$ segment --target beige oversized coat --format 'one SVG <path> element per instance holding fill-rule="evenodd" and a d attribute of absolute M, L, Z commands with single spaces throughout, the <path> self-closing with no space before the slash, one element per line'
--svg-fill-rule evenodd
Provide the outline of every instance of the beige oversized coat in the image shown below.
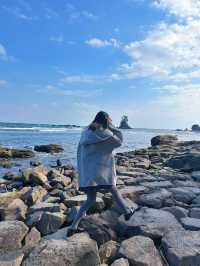
<path fill-rule="evenodd" d="M 79 188 L 84 188 L 90 186 L 94 186 L 116 185 L 116 174 L 115 163 L 114 159 L 113 150 L 118 147 L 122 145 L 123 137 L 121 131 L 113 126 L 111 126 L 107 129 L 98 129 L 94 131 L 91 130 L 87 127 L 82 131 L 80 140 L 78 145 L 77 154 L 77 165 L 79 174 L 78 178 L 78 182 Z"/>

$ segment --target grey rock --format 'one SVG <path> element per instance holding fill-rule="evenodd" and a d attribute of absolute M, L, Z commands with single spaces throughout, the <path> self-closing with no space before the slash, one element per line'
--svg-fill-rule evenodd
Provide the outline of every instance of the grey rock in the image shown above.
<path fill-rule="evenodd" d="M 170 230 L 175 231 L 183 230 L 183 228 L 180 223 L 176 220 L 175 216 L 168 212 L 160 209 L 159 210 L 151 208 L 144 207 L 137 211 L 136 211 L 129 221 L 125 221 L 123 215 L 119 217 L 118 232 L 121 236 L 122 235 L 126 237 L 129 237 L 140 234 L 151 238 L 156 240 L 160 240 L 165 233 Z"/>
<path fill-rule="evenodd" d="M 162 210 L 167 211 L 174 215 L 178 221 L 180 221 L 182 217 L 183 218 L 187 217 L 189 212 L 188 210 L 178 206 L 173 206 L 171 207 L 166 207 L 162 208 Z"/>
<path fill-rule="evenodd" d="M 41 235 L 39 231 L 34 227 L 32 227 L 29 233 L 26 235 L 25 240 L 25 245 L 26 249 L 30 249 L 36 246 L 39 242 L 41 238 Z"/>
<path fill-rule="evenodd" d="M 46 145 L 38 145 L 34 146 L 34 150 L 38 152 L 53 153 L 59 153 L 65 150 L 63 148 L 61 145 L 57 144 L 48 144 Z"/>
<path fill-rule="evenodd" d="M 65 220 L 65 215 L 61 214 L 63 213 L 58 213 L 44 212 L 41 217 L 41 218 L 36 225 L 36 227 L 40 232 L 43 235 L 45 235 L 56 232 L 63 224 Z"/>
<path fill-rule="evenodd" d="M 57 265 L 61 266 L 70 265 L 78 266 L 83 265 L 92 266 L 100 264 L 100 260 L 97 247 L 96 242 L 90 238 L 85 232 L 80 234 L 76 234 L 66 240 L 45 240 L 40 243 L 29 255 L 22 264 L 22 266 L 38 265 L 43 266 L 53 266 Z"/>
<path fill-rule="evenodd" d="M 4 252 L 11 251 L 18 249 L 20 249 L 22 245 L 22 241 L 27 233 L 28 232 L 28 228 L 23 222 L 19 221 L 2 221 L 4 222 L 0 222 L 0 252 Z"/>
<path fill-rule="evenodd" d="M 200 231 L 189 231 L 186 230 L 182 231 L 175 231 L 177 232 L 172 231 L 168 231 L 165 235 L 162 240 L 162 245 L 168 262 L 170 266 L 180 266 L 187 265 L 196 266 L 200 265 Z"/>
<path fill-rule="evenodd" d="M 192 208 L 190 211 L 189 217 L 190 215 L 190 217 L 200 219 L 200 208 Z"/>
<path fill-rule="evenodd" d="M 27 211 L 27 207 L 21 199 L 14 199 L 8 206 L 0 208 L 0 215 L 2 220 L 25 220 Z"/>
<path fill-rule="evenodd" d="M 182 224 L 185 229 L 190 230 L 200 230 L 200 219 L 188 217 L 184 218 L 182 218 L 181 221 Z"/>
<path fill-rule="evenodd" d="M 142 182 L 141 185 L 149 188 L 155 188 L 153 189 L 162 188 L 168 188 L 173 186 L 173 184 L 169 181 L 156 181 L 154 182 Z"/>
<path fill-rule="evenodd" d="M 173 135 L 169 135 L 165 134 L 167 135 L 160 135 L 156 136 L 151 139 L 151 145 L 154 146 L 161 145 L 172 144 L 176 144 L 176 143 L 178 140 L 177 136 Z"/>
<path fill-rule="evenodd" d="M 31 188 L 25 193 L 22 195 L 22 198 L 28 206 L 30 206 L 36 203 L 40 202 L 44 200 L 47 194 L 46 188 L 45 190 L 42 186 L 36 186 L 32 188 Z"/>
<path fill-rule="evenodd" d="M 137 266 L 141 266 L 139 265 L 146 266 L 163 266 L 163 264 L 160 256 L 159 253 L 154 245 L 154 244 L 153 240 L 147 237 L 141 236 L 135 236 L 130 238 L 123 241 L 122 242 L 120 246 L 119 253 L 123 257 L 127 258 L 130 263 L 130 265 Z"/>
<path fill-rule="evenodd" d="M 155 208 L 161 208 L 163 205 L 165 200 L 171 198 L 172 194 L 171 192 L 170 192 L 165 189 L 161 189 L 160 191 L 147 194 L 142 195 L 138 198 L 137 203 L 141 205 L 147 206 Z"/>

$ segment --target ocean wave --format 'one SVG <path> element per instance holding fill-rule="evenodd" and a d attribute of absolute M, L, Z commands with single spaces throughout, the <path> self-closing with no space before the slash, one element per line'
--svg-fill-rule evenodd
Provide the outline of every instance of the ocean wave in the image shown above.
<path fill-rule="evenodd" d="M 82 129 L 80 128 L 73 127 L 71 128 L 52 128 L 36 127 L 23 127 L 25 128 L 21 127 L 0 127 L 0 131 L 26 131 L 31 132 L 29 131 L 38 132 L 59 132 L 74 131 L 74 130 L 77 131 L 77 130 L 79 131 Z"/>

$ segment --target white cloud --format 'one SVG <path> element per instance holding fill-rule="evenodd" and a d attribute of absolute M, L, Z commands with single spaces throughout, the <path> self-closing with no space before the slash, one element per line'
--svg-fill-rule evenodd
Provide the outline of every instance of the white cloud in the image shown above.
<path fill-rule="evenodd" d="M 97 38 L 94 38 L 87 40 L 86 43 L 87 44 L 93 47 L 99 48 L 108 47 L 106 46 L 111 46 L 115 48 L 120 48 L 121 44 L 121 42 L 113 38 L 112 38 L 108 40 L 102 40 Z"/>
<path fill-rule="evenodd" d="M 26 14 L 23 9 L 24 8 L 18 7 L 14 7 L 2 6 L 2 9 L 11 14 L 17 18 L 22 19 L 20 20 L 28 21 L 26 22 L 31 21 L 36 19 L 38 18 L 29 14 Z"/>
<path fill-rule="evenodd" d="M 8 58 L 8 56 L 5 48 L 0 42 L 0 59 L 5 60 L 9 59 Z"/>
<path fill-rule="evenodd" d="M 59 81 L 62 83 L 92 83 L 98 80 L 98 77 L 97 76 L 89 75 L 81 74 L 83 75 L 66 75 Z"/>
<path fill-rule="evenodd" d="M 77 20 L 84 19 L 93 20 L 93 21 L 97 19 L 98 17 L 94 14 L 91 12 L 87 10 L 80 10 L 78 9 L 73 5 L 69 3 L 67 3 L 66 6 L 66 11 L 68 16 L 69 22 L 73 22 Z"/>
<path fill-rule="evenodd" d="M 52 36 L 50 37 L 50 41 L 57 42 L 55 43 L 62 44 L 64 41 L 64 39 L 63 35 L 60 35 L 56 36 Z"/>
<path fill-rule="evenodd" d="M 200 17 L 200 1 L 198 0 L 154 0 L 153 4 L 157 7 L 169 11 L 169 13 L 182 18 L 189 18 Z"/>
<path fill-rule="evenodd" d="M 7 86 L 8 82 L 5 80 L 0 80 L 0 88 L 2 88 L 6 86 Z"/>
<path fill-rule="evenodd" d="M 168 77 L 176 72 L 180 72 L 183 74 L 187 72 L 191 72 L 194 68 L 200 68 L 200 20 L 192 20 L 184 24 L 170 24 L 162 23 L 156 26 L 153 30 L 149 32 L 144 40 L 132 42 L 124 46 L 123 51 L 130 57 L 132 61 L 130 64 L 122 64 L 120 69 L 122 75 L 127 78 L 144 77 L 152 77 L 156 78 L 160 77 L 164 78 Z"/>
<path fill-rule="evenodd" d="M 47 85 L 45 91 L 44 90 L 40 90 L 37 92 L 46 92 L 51 93 L 56 95 L 65 96 L 81 97 L 85 98 L 97 96 L 97 95 L 101 94 L 101 90 L 99 89 L 69 89 L 61 88 L 57 86 L 51 85 Z"/>

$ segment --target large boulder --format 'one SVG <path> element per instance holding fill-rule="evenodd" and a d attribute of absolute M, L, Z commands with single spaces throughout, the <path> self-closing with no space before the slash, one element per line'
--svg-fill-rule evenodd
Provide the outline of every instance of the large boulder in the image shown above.
<path fill-rule="evenodd" d="M 182 170 L 187 172 L 198 171 L 200 170 L 200 152 L 192 152 L 190 153 L 183 154 L 181 155 L 175 156 L 171 158 L 165 162 L 165 165 L 172 168 Z"/>
<path fill-rule="evenodd" d="M 59 172 L 59 171 L 55 169 L 51 169 L 48 173 L 48 180 L 50 180 L 50 184 L 53 186 L 57 184 L 60 184 L 65 187 L 69 184 L 70 184 L 71 180 L 71 178 L 69 177 L 67 177 Z"/>
<path fill-rule="evenodd" d="M 20 249 L 22 246 L 22 241 L 27 233 L 28 232 L 28 228 L 23 222 L 19 221 L 2 221 L 4 222 L 0 222 L 0 252 L 4 252 L 11 251 L 18 249 Z"/>
<path fill-rule="evenodd" d="M 0 207 L 0 214 L 1 220 L 24 220 L 26 218 L 27 208 L 27 207 L 21 199 L 14 199 L 8 206 Z"/>
<path fill-rule="evenodd" d="M 32 186 L 37 185 L 43 185 L 48 182 L 47 176 L 48 172 L 47 168 L 41 165 L 36 167 L 30 168 L 28 168 L 22 171 L 21 175 L 21 179 L 24 183 L 25 184 L 31 184 Z"/>
<path fill-rule="evenodd" d="M 193 231 L 185 230 L 183 231 L 168 231 L 165 235 L 162 240 L 162 245 L 165 255 L 170 266 L 180 266 L 187 265 L 196 266 L 200 265 L 200 231 Z"/>
<path fill-rule="evenodd" d="M 129 237 L 140 234 L 151 238 L 155 240 L 160 240 L 164 234 L 170 230 L 174 231 L 174 232 L 178 231 L 183 230 L 183 228 L 180 223 L 176 220 L 175 216 L 168 212 L 160 209 L 159 210 L 151 208 L 144 207 L 137 211 L 136 211 L 129 221 L 125 221 L 123 215 L 119 217 L 119 225 L 118 229 L 120 234 L 126 237 Z"/>
<path fill-rule="evenodd" d="M 85 232 L 80 234 L 76 234 L 66 240 L 45 240 L 40 243 L 29 255 L 22 264 L 22 266 L 38 265 L 43 266 L 53 266 L 57 265 L 62 266 L 70 265 L 77 266 L 85 265 L 89 266 L 100 265 L 100 260 L 97 247 L 96 242 L 89 237 Z"/>
<path fill-rule="evenodd" d="M 34 150 L 38 152 L 53 153 L 59 153 L 65 150 L 63 148 L 61 145 L 57 144 L 48 144 L 46 145 L 38 145 L 34 146 Z"/>
<path fill-rule="evenodd" d="M 135 236 L 125 240 L 121 243 L 119 251 L 119 255 L 124 257 L 127 258 L 130 263 L 130 265 L 135 266 L 135 265 L 140 266 L 140 265 L 145 266 L 163 266 L 163 264 L 160 256 L 159 253 L 154 245 L 154 244 L 153 240 L 147 237 L 141 236 Z"/>
<path fill-rule="evenodd" d="M 195 231 L 200 230 L 200 219 L 196 218 L 186 217 L 184 218 L 182 218 L 181 221 L 182 224 L 185 229 Z"/>
<path fill-rule="evenodd" d="M 30 150 L 20 149 L 8 148 L 4 147 L 0 147 L 0 158 L 12 159 L 25 158 L 29 158 L 34 157 L 34 152 Z"/>
<path fill-rule="evenodd" d="M 165 134 L 167 135 L 160 135 L 156 136 L 151 139 L 151 145 L 153 146 L 162 145 L 166 145 L 175 144 L 178 140 L 177 136 L 173 135 L 169 135 Z"/>
<path fill-rule="evenodd" d="M 32 227 L 32 228 L 28 234 L 26 235 L 25 240 L 25 247 L 28 251 L 29 250 L 34 247 L 38 244 L 41 238 L 41 235 L 39 231 L 34 227 Z"/>
<path fill-rule="evenodd" d="M 177 201 L 182 202 L 187 204 L 191 204 L 191 203 L 200 192 L 200 190 L 199 188 L 187 187 L 179 187 L 175 188 L 171 188 L 169 189 L 173 194 L 173 196 Z"/>
<path fill-rule="evenodd" d="M 152 207 L 155 208 L 160 208 L 164 205 L 166 200 L 170 199 L 172 197 L 172 193 L 168 191 L 165 189 L 160 189 L 162 190 L 151 193 L 141 195 L 136 202 L 141 205 L 146 206 Z"/>
<path fill-rule="evenodd" d="M 0 207 L 7 206 L 15 199 L 21 198 L 19 197 L 22 195 L 18 192 L 17 192 L 13 191 L 15 192 L 0 193 Z"/>

